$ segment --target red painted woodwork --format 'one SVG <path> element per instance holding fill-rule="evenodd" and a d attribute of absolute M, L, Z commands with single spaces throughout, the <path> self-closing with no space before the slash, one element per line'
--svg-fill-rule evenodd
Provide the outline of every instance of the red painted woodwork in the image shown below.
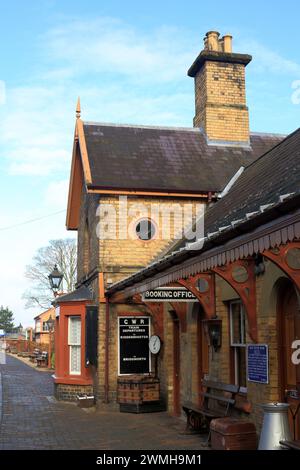
<path fill-rule="evenodd" d="M 90 368 L 85 366 L 85 324 L 86 306 L 87 302 L 61 302 L 59 305 L 60 308 L 59 315 L 56 319 L 55 340 L 55 367 L 54 382 L 56 383 L 80 385 L 91 385 L 93 384 Z M 70 316 L 81 316 L 81 375 L 70 375 L 69 370 L 69 356 L 68 333 L 68 320 Z"/>
<path fill-rule="evenodd" d="M 255 263 L 253 259 L 248 259 L 246 260 L 238 260 L 232 263 L 230 263 L 224 266 L 212 268 L 212 270 L 230 284 L 233 289 L 238 293 L 244 305 L 247 314 L 249 330 L 249 334 L 253 341 L 257 343 L 257 326 L 256 303 L 256 286 L 254 270 L 255 266 Z M 247 279 L 243 282 L 235 280 L 233 276 L 233 270 L 240 267 L 246 268 L 247 274 Z"/>
<path fill-rule="evenodd" d="M 280 246 L 272 250 L 266 250 L 263 252 L 263 256 L 275 263 L 281 270 L 285 272 L 294 283 L 300 292 L 300 269 L 294 269 L 289 266 L 286 258 L 288 253 L 291 249 L 296 248 L 300 249 L 300 242 L 291 242 L 287 245 Z"/>
<path fill-rule="evenodd" d="M 152 319 L 153 328 L 154 330 L 154 334 L 158 335 L 161 339 L 162 340 L 164 339 L 164 335 L 163 310 L 163 303 L 161 302 L 143 302 L 142 300 L 142 296 L 139 294 L 137 294 L 132 297 L 133 302 L 138 304 L 142 304 L 150 315 Z"/>
<path fill-rule="evenodd" d="M 178 319 L 174 313 L 173 320 L 173 378 L 173 412 L 174 416 L 180 416 L 181 411 L 180 404 L 180 323 Z"/>
<path fill-rule="evenodd" d="M 298 407 L 300 405 L 300 401 L 297 397 L 292 398 L 287 392 L 289 390 L 296 390 L 300 383 L 300 365 L 293 364 L 291 358 L 293 353 L 292 344 L 294 340 L 300 337 L 300 323 L 299 302 L 295 287 L 293 285 L 292 281 L 285 280 L 278 291 L 278 336 L 279 358 L 279 381 L 281 394 L 280 399 L 289 403 L 291 409 L 289 414 L 290 426 L 293 436 L 294 430 L 295 434 L 294 439 L 300 439 L 300 412 L 296 414 L 295 426 L 295 430 L 293 424 L 292 413 L 296 413 Z"/>
<path fill-rule="evenodd" d="M 176 282 L 182 286 L 183 286 L 195 295 L 195 296 L 201 304 L 204 310 L 205 318 L 209 319 L 214 317 L 216 313 L 215 302 L 215 283 L 214 274 L 208 273 L 203 273 L 188 277 L 187 279 L 181 279 Z M 201 279 L 208 283 L 208 288 L 206 292 L 201 293 L 197 287 L 197 282 Z"/>

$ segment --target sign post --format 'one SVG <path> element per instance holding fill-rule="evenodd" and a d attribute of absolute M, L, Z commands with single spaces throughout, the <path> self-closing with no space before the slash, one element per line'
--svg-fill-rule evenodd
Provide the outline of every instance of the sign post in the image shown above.
<path fill-rule="evenodd" d="M 140 374 L 149 374 L 151 369 L 150 358 L 149 344 L 150 330 L 150 317 L 119 317 L 119 375 Z"/>

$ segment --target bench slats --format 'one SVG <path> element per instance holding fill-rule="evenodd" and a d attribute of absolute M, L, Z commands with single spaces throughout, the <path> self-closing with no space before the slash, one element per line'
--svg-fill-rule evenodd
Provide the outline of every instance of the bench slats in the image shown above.
<path fill-rule="evenodd" d="M 185 412 L 195 412 L 204 416 L 215 418 L 222 417 L 224 417 L 224 414 L 219 413 L 217 409 L 216 411 L 212 410 L 196 408 L 193 406 L 188 406 L 184 405 L 182 407 Z"/>
<path fill-rule="evenodd" d="M 195 426 L 193 415 L 194 413 L 204 418 L 208 424 L 213 419 L 227 416 L 231 408 L 236 404 L 235 396 L 239 390 L 239 386 L 207 380 L 203 380 L 202 385 L 206 390 L 206 392 L 199 392 L 200 396 L 204 397 L 203 405 L 199 406 L 191 402 L 184 403 L 182 407 L 187 417 L 187 429 Z M 215 409 L 210 407 L 210 401 L 220 402 L 224 404 L 224 409 Z M 215 394 L 214 391 L 219 392 L 226 392 L 231 394 L 231 398 L 224 396 Z"/>
<path fill-rule="evenodd" d="M 220 401 L 226 403 L 230 403 L 228 404 L 234 405 L 236 400 L 231 398 L 227 398 L 223 396 L 211 394 L 211 393 L 200 392 L 199 394 L 209 399 L 213 399 L 217 401 Z"/>
<path fill-rule="evenodd" d="M 230 384 L 227 384 L 219 382 L 209 381 L 203 380 L 202 382 L 202 386 L 206 388 L 212 388 L 216 390 L 219 390 L 235 394 L 238 393 L 239 389 L 239 386 Z"/>

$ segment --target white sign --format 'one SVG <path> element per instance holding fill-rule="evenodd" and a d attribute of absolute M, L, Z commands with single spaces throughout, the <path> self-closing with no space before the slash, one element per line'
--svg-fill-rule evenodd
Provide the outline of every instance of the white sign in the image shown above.
<path fill-rule="evenodd" d="M 197 299 L 193 293 L 183 287 L 164 287 L 160 288 L 149 290 L 143 293 L 142 298 L 143 302 L 176 302 L 197 302 Z"/>

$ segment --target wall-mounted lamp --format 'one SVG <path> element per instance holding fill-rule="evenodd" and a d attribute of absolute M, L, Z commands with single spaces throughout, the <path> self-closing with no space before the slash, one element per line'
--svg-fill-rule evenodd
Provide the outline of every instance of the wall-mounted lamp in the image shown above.
<path fill-rule="evenodd" d="M 255 275 L 258 276 L 264 273 L 265 272 L 265 268 L 264 259 L 262 255 L 260 254 L 256 254 L 254 258 L 255 263 L 254 272 Z"/>
<path fill-rule="evenodd" d="M 222 320 L 218 319 L 218 317 L 217 317 L 207 320 L 203 320 L 204 330 L 209 345 L 213 347 L 216 352 L 218 350 L 217 349 L 221 347 L 222 339 Z"/>

